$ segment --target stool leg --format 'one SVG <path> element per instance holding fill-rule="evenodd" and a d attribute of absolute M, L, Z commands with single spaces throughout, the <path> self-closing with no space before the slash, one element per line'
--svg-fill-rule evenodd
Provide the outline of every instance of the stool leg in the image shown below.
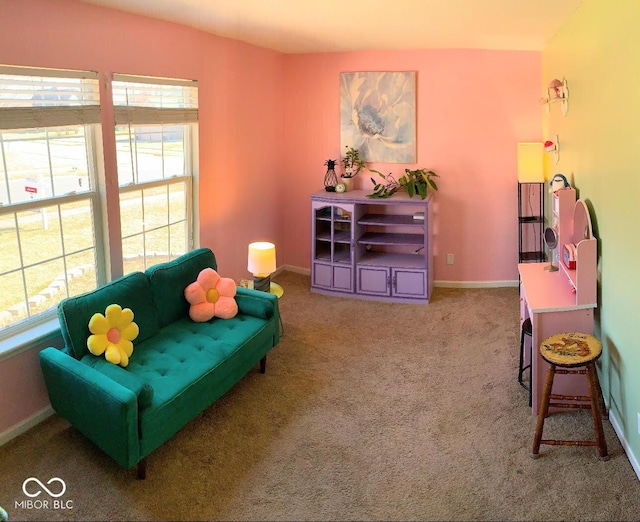
<path fill-rule="evenodd" d="M 597 373 L 597 370 L 594 364 L 594 369 L 593 373 L 597 387 L 598 394 L 601 412 L 603 418 L 608 419 L 608 412 L 604 400 L 599 380 Z"/>
<path fill-rule="evenodd" d="M 599 393 L 599 389 L 595 365 L 592 361 L 586 367 L 590 390 L 591 405 L 592 415 L 596 438 L 597 445 L 600 459 L 605 460 L 609 459 L 607 447 L 602 424 L 602 414 L 600 410 L 601 393 Z"/>
<path fill-rule="evenodd" d="M 541 401 L 539 407 L 536 430 L 534 440 L 533 448 L 531 458 L 538 458 L 540 445 L 542 436 L 545 419 L 548 413 L 549 403 L 556 367 L 552 364 L 550 364 L 547 374 L 542 400 Z"/>

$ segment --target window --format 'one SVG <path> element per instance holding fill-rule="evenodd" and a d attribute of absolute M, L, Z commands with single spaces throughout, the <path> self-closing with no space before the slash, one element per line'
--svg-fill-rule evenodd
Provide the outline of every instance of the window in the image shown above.
<path fill-rule="evenodd" d="M 52 317 L 56 305 L 62 298 L 92 289 L 105 280 L 105 274 L 96 268 L 103 256 L 99 223 L 100 203 L 96 186 L 97 161 L 95 143 L 100 137 L 100 113 L 98 79 L 97 73 L 76 71 L 22 68 L 0 66 L 0 253 L 0 339 Z"/>
<path fill-rule="evenodd" d="M 115 75 L 112 87 L 116 124 L 116 144 L 120 200 L 123 271 L 144 270 L 151 265 L 178 257 L 193 246 L 192 217 L 192 184 L 196 169 L 196 139 L 198 115 L 197 85 L 195 81 Z"/>
<path fill-rule="evenodd" d="M 61 299 L 91 290 L 117 276 L 177 257 L 193 247 L 194 181 L 197 177 L 198 89 L 195 81 L 116 75 L 111 83 L 113 99 L 100 100 L 98 74 L 94 72 L 0 66 L 0 289 L 0 342 L 55 317 L 55 307 Z M 102 153 L 101 106 L 114 105 L 117 172 L 105 172 Z M 107 188 L 118 175 L 118 194 Z"/>

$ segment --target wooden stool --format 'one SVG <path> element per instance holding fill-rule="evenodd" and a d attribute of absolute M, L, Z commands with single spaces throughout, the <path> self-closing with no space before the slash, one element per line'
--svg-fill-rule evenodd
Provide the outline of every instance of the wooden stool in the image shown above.
<path fill-rule="evenodd" d="M 605 411 L 604 404 L 595 366 L 595 362 L 600 356 L 602 352 L 602 346 L 599 340 L 590 335 L 581 333 L 565 333 L 552 336 L 546 339 L 541 343 L 540 350 L 541 356 L 550 364 L 542 397 L 539 408 L 536 431 L 533 445 L 532 458 L 538 458 L 540 444 L 557 445 L 597 446 L 600 460 L 609 459 L 601 418 Z M 596 441 L 590 441 L 541 439 L 545 420 L 550 406 L 565 408 L 576 408 L 591 409 Z M 589 384 L 589 396 L 572 396 L 551 394 L 555 373 L 562 374 L 586 374 Z M 580 404 L 576 401 L 588 402 L 591 404 Z M 576 367 L 585 367 L 580 369 Z"/>

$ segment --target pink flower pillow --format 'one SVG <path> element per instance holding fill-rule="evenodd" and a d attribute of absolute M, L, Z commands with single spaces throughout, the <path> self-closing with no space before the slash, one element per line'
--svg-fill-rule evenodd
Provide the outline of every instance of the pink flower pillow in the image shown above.
<path fill-rule="evenodd" d="M 224 319 L 229 319 L 235 316 L 238 311 L 238 307 L 234 297 L 236 293 L 236 285 L 233 279 L 229 278 L 222 278 L 216 271 L 211 268 L 205 268 L 199 274 L 196 281 L 188 285 L 184 291 L 185 297 L 190 304 L 189 315 L 192 320 L 196 322 L 204 322 L 208 321 L 214 317 L 218 317 Z"/>

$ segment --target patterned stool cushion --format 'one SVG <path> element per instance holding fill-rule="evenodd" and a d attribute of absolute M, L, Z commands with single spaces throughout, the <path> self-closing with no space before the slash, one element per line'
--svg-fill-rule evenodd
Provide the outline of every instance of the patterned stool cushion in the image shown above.
<path fill-rule="evenodd" d="M 552 336 L 546 339 L 541 343 L 540 352 L 543 358 L 551 364 L 568 367 L 581 366 L 596 360 L 600 357 L 602 350 L 602 345 L 600 341 L 592 335 L 581 333 L 560 333 Z"/>

